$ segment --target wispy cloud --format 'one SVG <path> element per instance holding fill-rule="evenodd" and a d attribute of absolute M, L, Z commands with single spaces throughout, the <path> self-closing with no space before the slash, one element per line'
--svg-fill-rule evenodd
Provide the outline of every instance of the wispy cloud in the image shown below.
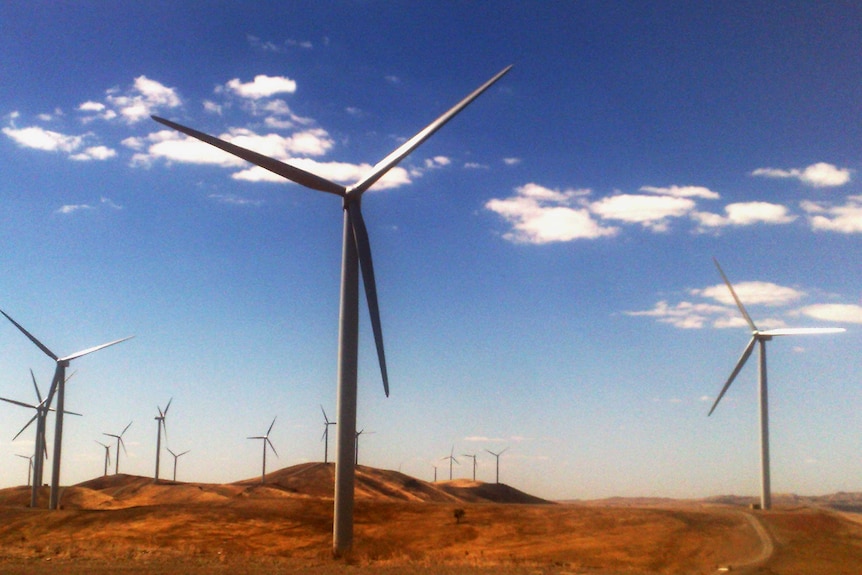
<path fill-rule="evenodd" d="M 238 206 L 245 206 L 258 207 L 265 203 L 261 200 L 254 200 L 231 194 L 211 194 L 207 197 L 219 203 Z"/>
<path fill-rule="evenodd" d="M 225 88 L 230 92 L 243 98 L 257 99 L 270 97 L 276 94 L 285 93 L 295 93 L 297 86 L 295 81 L 286 77 L 278 76 L 257 75 L 251 82 L 243 83 L 237 78 L 230 80 L 225 84 Z"/>
<path fill-rule="evenodd" d="M 808 219 L 812 228 L 818 231 L 830 231 L 848 234 L 855 233 L 862 233 L 862 196 L 848 196 L 844 205 L 834 206 L 828 203 L 809 201 L 802 202 L 801 207 L 808 215 Z"/>
<path fill-rule="evenodd" d="M 796 179 L 808 186 L 817 188 L 842 186 L 848 183 L 851 178 L 852 171 L 847 168 L 839 168 L 832 164 L 824 162 L 819 162 L 803 168 L 780 169 L 767 167 L 755 169 L 750 175 L 771 178 L 787 178 Z"/>

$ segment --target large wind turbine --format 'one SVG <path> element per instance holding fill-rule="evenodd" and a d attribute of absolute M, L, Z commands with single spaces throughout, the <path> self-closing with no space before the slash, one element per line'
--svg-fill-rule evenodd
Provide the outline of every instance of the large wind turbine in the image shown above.
<path fill-rule="evenodd" d="M 47 405 L 50 407 L 54 394 L 57 394 L 57 405 L 55 419 L 55 432 L 52 476 L 49 505 L 49 509 L 57 509 L 59 505 L 59 489 L 61 462 L 65 385 L 66 378 L 65 371 L 72 360 L 127 340 L 134 336 L 127 337 L 83 350 L 64 357 L 59 357 L 1 309 L 0 312 L 39 348 L 44 353 L 56 362 L 55 372 L 47 399 Z"/>
<path fill-rule="evenodd" d="M 477 454 L 462 454 L 462 456 L 473 459 L 472 470 L 472 480 L 475 481 L 476 479 L 477 458 Z"/>
<path fill-rule="evenodd" d="M 258 439 L 262 440 L 263 446 L 262 472 L 261 479 L 261 484 L 265 483 L 267 445 L 271 448 L 277 458 L 278 456 L 277 452 L 269 438 L 269 435 L 273 427 L 277 417 L 274 418 L 265 435 L 261 436 L 252 436 L 247 439 Z"/>
<path fill-rule="evenodd" d="M 509 449 L 509 446 L 501 451 L 496 453 L 489 450 L 485 449 L 485 451 L 494 456 L 496 460 L 496 478 L 495 482 L 499 485 L 499 461 L 500 455 Z"/>
<path fill-rule="evenodd" d="M 48 411 L 55 411 L 49 407 L 50 398 L 43 399 L 34 375 L 31 368 L 31 377 L 39 404 L 34 405 L 6 398 L 0 398 L 0 400 L 27 408 L 35 409 L 36 413 L 21 429 L 13 438 L 13 442 L 36 420 L 36 436 L 34 454 L 35 463 L 33 469 L 33 480 L 31 488 L 31 500 L 30 507 L 35 508 L 38 504 L 38 493 L 42 484 L 44 461 L 47 457 L 46 434 L 45 430 Z M 79 416 L 82 414 L 66 411 L 64 413 Z M 65 379 L 68 381 L 74 373 Z"/>
<path fill-rule="evenodd" d="M 97 444 L 101 446 L 105 449 L 104 470 L 103 476 L 107 476 L 108 472 L 108 468 L 110 464 L 110 445 L 105 444 L 98 441 L 99 440 L 94 440 Z"/>
<path fill-rule="evenodd" d="M 368 174 L 349 187 L 331 181 L 296 167 L 153 115 L 154 120 L 241 158 L 294 182 L 314 190 L 330 193 L 342 198 L 343 220 L 343 241 L 339 336 L 337 410 L 336 419 L 338 423 L 333 534 L 333 554 L 340 557 L 351 548 L 353 539 L 354 469 L 352 462 L 355 449 L 358 341 L 359 275 L 361 270 L 382 377 L 385 394 L 389 396 L 389 389 L 378 304 L 369 239 L 360 206 L 363 194 L 390 170 L 510 70 L 510 65 L 502 70 L 374 166 Z"/>
<path fill-rule="evenodd" d="M 130 422 L 122 431 L 119 435 L 115 434 L 103 433 L 104 435 L 115 438 L 117 441 L 117 447 L 115 453 L 116 454 L 115 461 L 115 474 L 119 474 L 120 447 L 122 446 L 123 451 L 127 453 L 124 442 L 122 438 L 125 433 L 132 424 L 134 422 Z"/>
<path fill-rule="evenodd" d="M 158 483 L 160 464 L 161 442 L 162 430 L 164 430 L 165 437 L 167 441 L 167 435 L 165 419 L 172 401 L 172 397 L 167 404 L 163 411 L 158 405 L 157 407 L 159 415 L 154 418 L 157 423 L 157 437 L 156 452 L 155 469 L 154 482 Z"/>
<path fill-rule="evenodd" d="M 449 480 L 451 481 L 453 478 L 453 463 L 461 464 L 458 461 L 454 456 L 454 445 L 453 445 L 449 456 L 441 458 L 441 460 L 449 460 Z"/>
<path fill-rule="evenodd" d="M 173 456 L 174 460 L 173 471 L 173 481 L 176 482 L 177 463 L 179 458 L 180 457 L 188 453 L 191 450 L 187 450 L 178 454 L 174 452 L 168 447 L 167 449 L 169 453 Z"/>
<path fill-rule="evenodd" d="M 329 427 L 337 423 L 329 420 L 321 404 L 321 410 L 323 414 L 325 425 L 324 433 L 323 434 L 322 439 L 325 443 L 325 454 L 324 463 L 328 463 L 328 431 Z"/>
<path fill-rule="evenodd" d="M 761 509 L 768 510 L 771 506 L 770 465 L 769 454 L 768 411 L 766 348 L 766 342 L 777 336 L 823 334 L 845 332 L 845 328 L 782 328 L 767 330 L 759 330 L 754 323 L 715 257 L 714 262 L 730 292 L 739 310 L 752 331 L 752 336 L 736 365 L 711 408 L 708 415 L 712 413 L 750 356 L 756 343 L 758 344 L 759 358 L 759 387 L 760 409 L 761 439 Z"/>
<path fill-rule="evenodd" d="M 366 433 L 371 434 L 376 433 L 372 431 L 367 433 L 363 427 L 363 429 L 355 433 L 354 465 L 358 465 L 359 444 L 359 440 L 360 436 Z"/>

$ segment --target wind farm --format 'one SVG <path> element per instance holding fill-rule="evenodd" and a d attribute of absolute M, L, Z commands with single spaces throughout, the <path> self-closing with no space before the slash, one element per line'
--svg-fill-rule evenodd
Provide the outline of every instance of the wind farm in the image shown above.
<path fill-rule="evenodd" d="M 852 119 L 862 93 L 857 8 L 846 3 L 771 5 L 544 3 L 361 3 L 257 4 L 239 0 L 203 10 L 189 4 L 51 8 L 0 2 L 0 21 L 11 23 L 0 39 L 0 307 L 16 324 L 0 317 L 0 398 L 0 418 L 0 573 L 400 572 L 477 574 L 850 573 L 862 561 L 860 405 L 862 286 L 862 127 Z M 59 380 L 57 360 L 74 350 L 133 334 L 136 339 L 72 359 Z"/>

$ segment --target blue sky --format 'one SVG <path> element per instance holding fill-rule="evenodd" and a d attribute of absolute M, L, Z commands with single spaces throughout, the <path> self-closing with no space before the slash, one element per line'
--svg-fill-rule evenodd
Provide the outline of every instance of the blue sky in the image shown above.
<path fill-rule="evenodd" d="M 443 456 L 478 453 L 478 478 L 493 481 L 494 461 L 484 450 L 510 449 L 501 457 L 501 480 L 537 495 L 561 499 L 640 495 L 678 497 L 758 493 L 759 479 L 755 361 L 750 361 L 711 418 L 705 415 L 750 336 L 710 259 L 718 258 L 759 327 L 839 326 L 845 334 L 777 339 L 769 345 L 774 492 L 809 493 L 862 490 L 860 358 L 862 222 L 860 91 L 862 9 L 853 3 L 716 4 L 373 2 L 155 3 L 119 8 L 113 2 L 2 4 L 0 48 L 0 307 L 61 355 L 132 334 L 136 339 L 77 360 L 67 391 L 67 408 L 85 414 L 65 424 L 63 483 L 82 481 L 101 473 L 103 432 L 118 433 L 131 421 L 120 471 L 145 475 L 153 473 L 157 407 L 174 398 L 167 422 L 170 448 L 190 452 L 179 461 L 179 479 L 226 483 L 259 473 L 259 436 L 277 415 L 271 438 L 280 456 L 270 467 L 323 459 L 323 407 L 334 416 L 341 216 L 339 199 L 282 182 L 149 120 L 155 113 L 347 184 L 507 64 L 514 69 L 370 190 L 363 205 L 374 257 L 392 395 L 384 397 L 367 317 L 361 325 L 359 426 L 369 432 L 360 442 L 360 462 L 429 479 L 449 475 Z M 0 396 L 30 401 L 29 368 L 46 389 L 54 366 L 8 322 L 0 325 Z M 23 483 L 34 433 L 10 441 L 31 414 L 9 404 L 0 407 L 0 487 Z M 455 477 L 469 477 L 471 460 L 461 456 Z"/>

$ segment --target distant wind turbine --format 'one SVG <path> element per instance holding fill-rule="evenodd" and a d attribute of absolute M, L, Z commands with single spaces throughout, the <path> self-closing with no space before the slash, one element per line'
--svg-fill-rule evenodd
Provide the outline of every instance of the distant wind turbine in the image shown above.
<path fill-rule="evenodd" d="M 28 471 L 27 486 L 30 487 L 31 485 L 31 475 L 34 468 L 33 460 L 35 456 L 33 455 L 28 456 L 24 455 L 16 454 L 16 456 L 28 460 Z"/>
<path fill-rule="evenodd" d="M 261 484 L 265 483 L 267 445 L 271 448 L 274 454 L 278 457 L 277 452 L 269 438 L 269 435 L 273 427 L 277 417 L 274 418 L 265 435 L 248 437 L 248 439 L 258 439 L 262 440 L 263 446 L 262 472 L 261 479 Z"/>
<path fill-rule="evenodd" d="M 34 405 L 19 401 L 0 397 L 0 400 L 37 411 L 34 415 L 19 431 L 13 438 L 13 442 L 36 420 L 36 435 L 34 455 L 33 481 L 31 487 L 31 498 L 30 507 L 37 508 L 39 488 L 42 484 L 44 461 L 47 457 L 46 428 L 47 413 L 54 410 L 49 407 L 49 398 L 43 399 L 34 375 L 31 368 L 31 377 L 39 404 Z M 65 413 L 79 416 L 82 414 L 66 411 Z M 75 374 L 73 373 L 65 380 L 68 381 Z"/>
<path fill-rule="evenodd" d="M 475 481 L 476 479 L 477 458 L 477 454 L 462 454 L 462 456 L 473 459 L 472 472 L 472 480 Z"/>
<path fill-rule="evenodd" d="M 120 447 L 122 447 L 123 452 L 127 453 L 124 442 L 122 438 L 125 433 L 132 424 L 134 422 L 130 422 L 122 431 L 119 435 L 115 434 L 103 433 L 103 435 L 115 438 L 117 441 L 117 446 L 115 452 L 116 455 L 115 460 L 115 474 L 119 474 Z"/>
<path fill-rule="evenodd" d="M 507 447 L 501 451 L 496 453 L 486 449 L 485 451 L 494 456 L 496 460 L 496 478 L 495 482 L 498 484 L 500 483 L 499 478 L 499 459 L 500 455 L 509 449 L 509 447 Z"/>
<path fill-rule="evenodd" d="M 362 196 L 367 190 L 420 145 L 510 70 L 509 65 L 374 166 L 371 171 L 351 186 L 347 187 L 301 169 L 173 122 L 154 116 L 154 120 L 270 171 L 293 182 L 314 190 L 333 194 L 342 198 L 343 220 L 343 240 L 338 367 L 337 418 L 338 423 L 333 533 L 333 554 L 340 557 L 352 547 L 355 468 L 350 462 L 355 456 L 358 340 L 359 274 L 361 270 L 385 392 L 388 397 L 389 389 L 376 288 L 369 239 L 360 207 Z"/>
<path fill-rule="evenodd" d="M 127 337 L 80 351 L 64 357 L 59 357 L 7 314 L 0 310 L 3 315 L 12 323 L 44 353 L 56 362 L 55 372 L 47 399 L 47 404 L 50 408 L 55 392 L 57 396 L 57 405 L 55 417 L 55 433 L 53 463 L 49 507 L 51 509 L 59 509 L 59 490 L 61 463 L 63 424 L 66 370 L 72 360 L 127 340 L 134 336 Z"/>
<path fill-rule="evenodd" d="M 329 420 L 325 411 L 321 404 L 321 410 L 323 414 L 325 425 L 324 433 L 323 434 L 322 439 L 325 443 L 325 454 L 324 463 L 328 463 L 328 430 L 331 425 L 336 425 L 336 422 Z"/>
<path fill-rule="evenodd" d="M 453 478 L 453 463 L 461 465 L 458 461 L 454 456 L 454 445 L 453 445 L 449 456 L 441 458 L 441 460 L 449 460 L 449 480 L 451 481 Z"/>
<path fill-rule="evenodd" d="M 359 437 L 363 434 L 372 434 L 376 433 L 372 431 L 367 432 L 363 429 L 355 433 L 355 441 L 354 450 L 355 448 L 354 457 L 354 465 L 358 465 L 359 443 Z"/>
<path fill-rule="evenodd" d="M 180 457 L 188 453 L 191 450 L 187 450 L 178 454 L 174 452 L 169 448 L 166 450 L 174 457 L 173 472 L 173 481 L 176 482 L 177 462 Z"/>
<path fill-rule="evenodd" d="M 760 407 L 761 441 L 761 508 L 767 510 L 771 508 L 771 497 L 770 474 L 768 416 L 767 370 L 766 357 L 766 342 L 777 336 L 823 334 L 845 332 L 845 328 L 781 328 L 761 331 L 757 328 L 716 259 L 713 260 L 743 317 L 752 330 L 752 336 L 731 374 L 721 390 L 708 414 L 711 415 L 726 392 L 752 353 L 754 346 L 758 343 L 759 357 L 759 387 Z"/>
<path fill-rule="evenodd" d="M 167 404 L 163 411 L 158 405 L 157 407 L 159 415 L 154 418 L 157 423 L 157 437 L 156 452 L 155 469 L 154 482 L 158 482 L 159 478 L 161 445 L 161 439 L 163 429 L 167 441 L 166 421 L 165 423 L 166 416 L 172 401 L 172 397 Z"/>
<path fill-rule="evenodd" d="M 107 476 L 108 472 L 108 468 L 110 464 L 110 445 L 104 444 L 96 440 L 94 440 L 97 444 L 101 446 L 105 449 L 104 470 L 103 476 Z"/>
<path fill-rule="evenodd" d="M 439 466 L 431 464 L 434 470 L 434 482 L 437 482 L 437 473 L 438 467 Z"/>

